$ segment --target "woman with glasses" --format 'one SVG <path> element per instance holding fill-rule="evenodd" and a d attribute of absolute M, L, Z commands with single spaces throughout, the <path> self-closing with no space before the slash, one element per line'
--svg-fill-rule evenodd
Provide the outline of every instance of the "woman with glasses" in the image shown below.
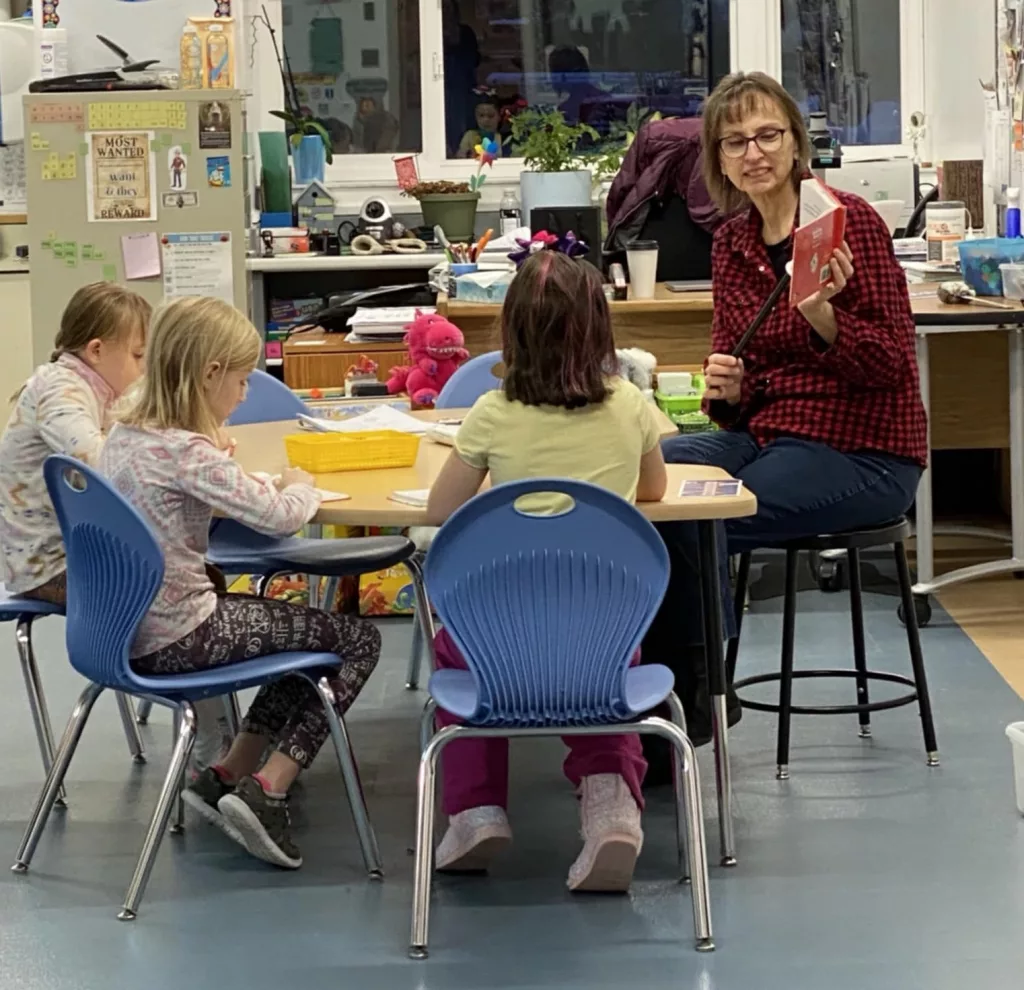
<path fill-rule="evenodd" d="M 846 244 L 832 257 L 833 282 L 793 309 L 783 298 L 738 359 L 730 352 L 785 272 L 799 211 L 799 183 L 809 175 L 810 143 L 798 106 L 778 82 L 761 73 L 737 73 L 724 78 L 709 97 L 703 116 L 704 171 L 707 186 L 720 209 L 734 215 L 716 231 L 712 252 L 713 309 L 712 354 L 706 359 L 707 409 L 721 431 L 670 438 L 662 444 L 666 462 L 717 465 L 739 479 L 758 497 L 758 512 L 754 517 L 727 521 L 721 547 L 723 577 L 726 556 L 787 540 L 887 523 L 910 509 L 927 456 L 927 429 L 914 350 L 914 324 L 905 277 L 896 259 L 885 222 L 867 202 L 854 195 L 832 191 L 847 209 Z M 696 744 L 710 739 L 710 709 L 706 682 L 694 524 L 672 523 L 660 526 L 672 560 L 672 575 L 665 601 L 643 644 L 643 660 L 672 666 Z M 668 778 L 668 759 L 652 746 L 650 779 Z M 727 636 L 735 635 L 727 582 L 724 578 Z M 730 687 L 729 723 L 740 720 L 740 707 Z"/>

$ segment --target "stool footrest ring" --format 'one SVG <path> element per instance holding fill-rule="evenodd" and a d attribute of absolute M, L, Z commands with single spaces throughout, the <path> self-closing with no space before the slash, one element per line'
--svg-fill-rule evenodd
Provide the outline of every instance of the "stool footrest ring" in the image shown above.
<path fill-rule="evenodd" d="M 869 671 L 865 674 L 868 680 L 883 681 L 907 686 L 916 689 L 908 694 L 893 698 L 866 704 L 855 704 L 828 706 L 803 706 L 793 705 L 789 708 L 792 714 L 813 715 L 836 715 L 870 713 L 894 709 L 915 703 L 918 699 L 915 681 L 909 677 L 889 672 Z M 830 678 L 834 677 L 852 679 L 859 677 L 857 671 L 845 669 L 816 669 L 793 671 L 793 679 Z M 744 678 L 735 682 L 734 687 L 738 691 L 744 687 L 781 681 L 781 673 L 773 672 Z M 780 710 L 779 704 L 746 700 L 742 696 L 739 700 L 742 708 L 778 714 Z"/>

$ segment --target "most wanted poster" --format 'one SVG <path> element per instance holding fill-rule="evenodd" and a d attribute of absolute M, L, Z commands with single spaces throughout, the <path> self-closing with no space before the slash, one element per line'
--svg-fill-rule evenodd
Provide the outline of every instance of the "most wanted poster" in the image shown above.
<path fill-rule="evenodd" d="M 152 131 L 104 131 L 87 133 L 87 218 L 90 222 L 103 221 L 156 221 L 157 215 L 156 160 L 151 147 L 156 137 Z"/>

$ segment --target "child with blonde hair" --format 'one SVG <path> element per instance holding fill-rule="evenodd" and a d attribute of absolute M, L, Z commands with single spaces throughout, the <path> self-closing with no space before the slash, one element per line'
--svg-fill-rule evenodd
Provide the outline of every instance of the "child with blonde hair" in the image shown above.
<path fill-rule="evenodd" d="M 94 283 L 76 290 L 63 313 L 50 362 L 38 368 L 13 400 L 15 405 L 0 441 L 0 557 L 4 587 L 8 592 L 61 604 L 66 600 L 65 552 L 59 527 L 44 481 L 42 467 L 47 457 L 58 452 L 95 465 L 112 421 L 114 406 L 142 374 L 146 330 L 151 313 L 148 301 L 115 283 Z"/>
<path fill-rule="evenodd" d="M 292 534 L 315 516 L 320 502 L 312 476 L 299 469 L 287 469 L 275 483 L 248 475 L 227 453 L 222 425 L 245 396 L 248 379 L 261 352 L 261 336 L 238 310 L 215 298 L 186 298 L 167 303 L 154 314 L 146 354 L 148 372 L 136 405 L 111 432 L 99 466 L 150 524 L 165 555 L 165 578 L 138 630 L 131 654 L 132 669 L 149 676 L 180 674 L 290 651 L 333 652 L 339 663 L 331 682 L 339 716 L 348 709 L 379 660 L 381 634 L 365 620 L 270 599 L 216 593 L 203 563 L 213 511 L 238 520 L 264 534 L 283 537 Z M 226 757 L 200 773 L 184 794 L 187 803 L 258 858 L 285 868 L 299 868 L 303 859 L 291 836 L 286 794 L 302 768 L 308 767 L 330 732 L 318 693 L 307 681 L 294 675 L 264 686 L 257 694 Z M 277 746 L 263 763 L 263 753 L 269 741 Z"/>

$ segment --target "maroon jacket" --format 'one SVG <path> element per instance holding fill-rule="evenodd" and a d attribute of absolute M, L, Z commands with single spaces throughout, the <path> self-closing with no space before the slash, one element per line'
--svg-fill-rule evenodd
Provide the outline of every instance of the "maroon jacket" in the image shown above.
<path fill-rule="evenodd" d="M 654 120 L 642 126 L 628 152 L 608 194 L 607 203 L 608 230 L 607 251 L 622 251 L 628 240 L 636 236 L 643 227 L 652 203 L 676 192 L 687 204 L 690 216 L 698 226 L 711 233 L 720 225 L 722 217 L 707 191 L 702 174 L 701 119 Z"/>

